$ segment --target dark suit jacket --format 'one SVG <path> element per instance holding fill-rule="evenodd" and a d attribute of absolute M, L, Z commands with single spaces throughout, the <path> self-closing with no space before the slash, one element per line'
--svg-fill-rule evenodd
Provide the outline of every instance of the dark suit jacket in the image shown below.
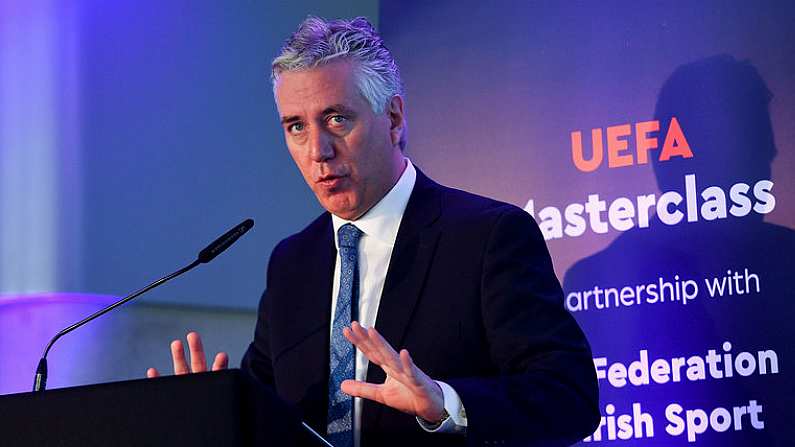
<path fill-rule="evenodd" d="M 468 417 L 467 437 L 424 433 L 413 417 L 365 400 L 361 418 L 362 447 L 393 445 L 520 445 L 568 445 L 590 434 L 599 420 L 597 387 L 590 349 L 581 329 L 563 307 L 562 292 L 542 236 L 533 219 L 520 208 L 436 184 L 418 170 L 416 183 L 401 222 L 383 290 L 375 326 L 393 347 L 408 349 L 417 365 L 431 377 L 449 383 L 460 395 Z M 304 230 L 282 241 L 273 251 L 268 268 L 267 289 L 261 300 L 255 336 L 242 365 L 264 383 L 273 385 L 281 397 L 297 405 L 308 423 L 323 434 L 326 424 L 331 289 L 336 252 L 331 217 L 325 212 Z M 379 383 L 386 378 L 381 368 L 370 364 L 366 380 Z"/>

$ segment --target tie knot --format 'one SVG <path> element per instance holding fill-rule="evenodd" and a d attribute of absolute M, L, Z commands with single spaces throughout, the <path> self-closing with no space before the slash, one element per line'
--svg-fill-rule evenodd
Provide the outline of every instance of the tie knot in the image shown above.
<path fill-rule="evenodd" d="M 341 248 L 357 248 L 358 242 L 362 235 L 362 231 L 352 224 L 345 224 L 338 229 L 338 243 Z"/>

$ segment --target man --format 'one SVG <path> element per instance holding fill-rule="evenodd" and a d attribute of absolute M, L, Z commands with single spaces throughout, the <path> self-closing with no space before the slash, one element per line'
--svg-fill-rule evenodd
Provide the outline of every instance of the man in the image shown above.
<path fill-rule="evenodd" d="M 376 32 L 365 19 L 327 21 L 311 17 L 304 21 L 271 65 L 275 98 L 290 155 L 326 212 L 300 232 L 282 241 L 272 252 L 254 338 L 241 367 L 275 389 L 282 398 L 298 406 L 307 422 L 337 446 L 428 445 L 567 445 L 590 434 L 599 418 L 596 381 L 588 344 L 573 318 L 563 309 L 562 294 L 541 235 L 531 217 L 517 207 L 441 186 L 429 179 L 404 156 L 406 133 L 403 96 L 398 67 Z M 189 334 L 194 372 L 205 369 L 203 352 L 197 334 Z M 176 372 L 188 372 L 180 341 L 172 344 Z M 224 367 L 225 355 L 216 358 L 215 368 Z"/>

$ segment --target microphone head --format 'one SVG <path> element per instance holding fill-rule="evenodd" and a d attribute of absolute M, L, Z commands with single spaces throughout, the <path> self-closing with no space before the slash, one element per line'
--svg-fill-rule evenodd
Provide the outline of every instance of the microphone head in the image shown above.
<path fill-rule="evenodd" d="M 249 218 L 239 224 L 215 240 L 200 252 L 197 260 L 201 263 L 207 263 L 213 259 L 228 248 L 244 234 L 254 226 L 254 220 Z"/>

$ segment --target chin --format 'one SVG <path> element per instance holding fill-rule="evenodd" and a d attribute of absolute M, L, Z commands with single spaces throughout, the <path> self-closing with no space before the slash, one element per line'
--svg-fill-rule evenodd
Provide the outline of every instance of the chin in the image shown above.
<path fill-rule="evenodd" d="M 351 220 L 359 216 L 358 211 L 358 206 L 352 205 L 350 201 L 343 198 L 342 200 L 335 200 L 333 199 L 325 201 L 321 201 L 321 205 L 329 212 L 342 218 L 347 220 Z"/>
<path fill-rule="evenodd" d="M 359 217 L 359 214 L 357 210 L 343 209 L 326 209 L 333 214 L 346 220 L 353 220 Z"/>

